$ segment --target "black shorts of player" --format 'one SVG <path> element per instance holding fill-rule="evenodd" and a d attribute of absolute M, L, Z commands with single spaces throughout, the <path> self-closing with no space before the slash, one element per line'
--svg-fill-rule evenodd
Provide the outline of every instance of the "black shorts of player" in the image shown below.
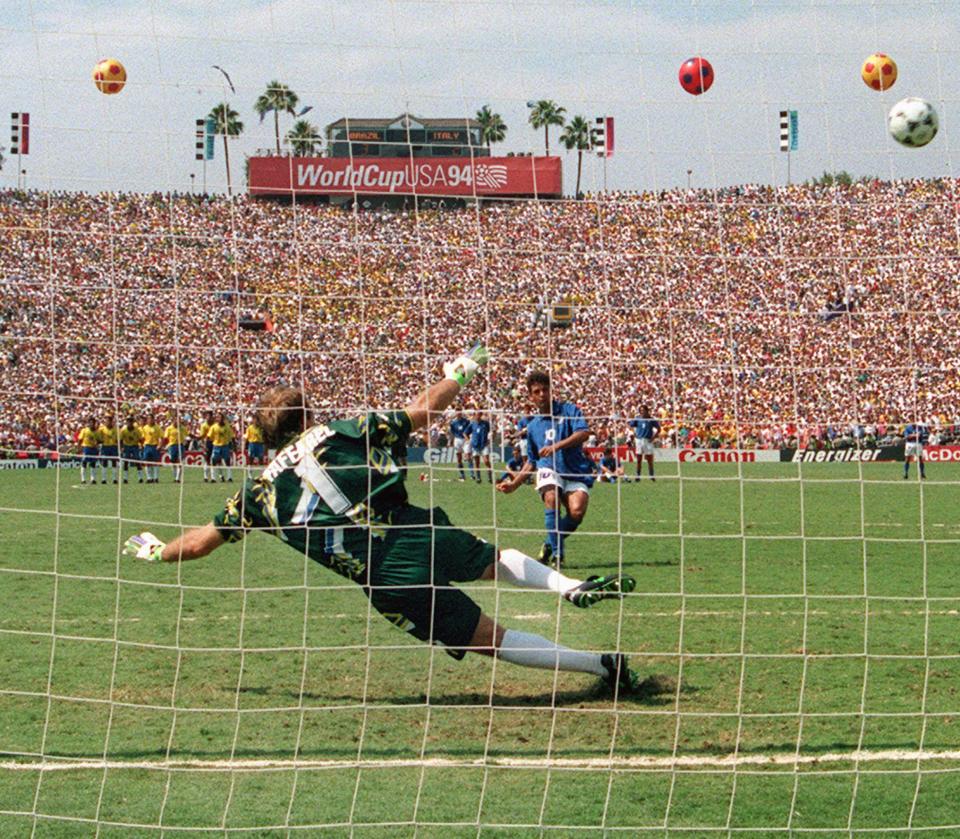
<path fill-rule="evenodd" d="M 214 446 L 212 440 L 206 439 L 204 446 L 204 453 L 207 463 L 211 463 L 213 451 Z"/>
<path fill-rule="evenodd" d="M 496 558 L 496 547 L 463 530 L 454 527 L 442 508 L 423 509 L 404 505 L 391 513 L 381 553 L 371 564 L 368 590 L 372 605 L 391 622 L 420 640 L 442 644 L 455 651 L 469 646 L 481 614 L 481 608 L 462 591 L 450 584 L 476 580 Z"/>

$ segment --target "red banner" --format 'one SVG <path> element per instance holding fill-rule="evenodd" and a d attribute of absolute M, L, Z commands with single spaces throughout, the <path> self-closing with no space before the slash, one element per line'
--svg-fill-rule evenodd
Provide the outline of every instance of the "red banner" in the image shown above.
<path fill-rule="evenodd" d="M 249 192 L 262 195 L 298 193 L 335 195 L 368 194 L 386 194 L 434 196 L 560 196 L 562 192 L 562 171 L 560 157 L 416 158 L 346 158 L 250 157 L 249 162 Z"/>
<path fill-rule="evenodd" d="M 924 458 L 929 461 L 934 462 L 960 462 L 960 446 L 954 445 L 935 445 L 924 447 Z"/>

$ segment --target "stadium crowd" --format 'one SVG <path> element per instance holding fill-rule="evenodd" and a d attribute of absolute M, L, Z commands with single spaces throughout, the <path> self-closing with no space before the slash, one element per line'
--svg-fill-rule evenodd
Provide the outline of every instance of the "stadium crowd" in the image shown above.
<path fill-rule="evenodd" d="M 76 433 L 88 416 L 157 414 L 160 424 L 179 421 L 194 427 L 207 409 L 244 417 L 267 385 L 303 382 L 322 416 L 402 404 L 438 370 L 438 362 L 482 335 L 495 353 L 488 377 L 466 397 L 466 408 L 491 411 L 503 430 L 526 410 L 523 375 L 534 366 L 553 371 L 556 393 L 579 403 L 601 439 L 623 436 L 626 420 L 646 402 L 663 421 L 664 438 L 678 444 L 763 446 L 888 436 L 902 423 L 922 419 L 945 433 L 960 420 L 960 285 L 956 281 L 960 244 L 958 183 L 950 179 L 834 186 L 758 186 L 636 194 L 613 193 L 579 202 L 519 202 L 451 210 L 351 210 L 209 196 L 3 192 L 0 203 L 0 448 L 74 448 Z M 572 303 L 576 318 L 568 328 L 548 328 L 541 314 L 559 300 Z"/>

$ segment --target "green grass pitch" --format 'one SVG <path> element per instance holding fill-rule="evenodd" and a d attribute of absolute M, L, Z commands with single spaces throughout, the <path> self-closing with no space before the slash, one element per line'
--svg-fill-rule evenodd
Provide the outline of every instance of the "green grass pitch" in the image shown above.
<path fill-rule="evenodd" d="M 958 466 L 930 465 L 928 482 L 902 481 L 900 464 L 737 464 L 662 466 L 658 482 L 596 487 L 584 528 L 569 543 L 569 573 L 582 576 L 621 569 L 637 577 L 637 591 L 626 599 L 579 611 L 550 594 L 477 584 L 469 590 L 501 622 L 583 648 L 627 650 L 636 669 L 676 679 L 676 692 L 614 704 L 591 677 L 527 670 L 471 655 L 460 661 L 412 641 L 369 610 L 360 590 L 260 534 L 198 562 L 158 567 L 119 556 L 125 536 L 146 528 L 168 539 L 183 525 L 207 522 L 229 492 L 192 470 L 185 485 L 127 486 L 78 487 L 77 470 L 0 472 L 0 837 L 353 837 L 726 836 L 957 836 L 960 826 L 960 718 L 960 507 L 957 503 Z M 442 505 L 455 522 L 490 540 L 535 553 L 543 517 L 532 487 L 507 498 L 439 471 L 424 481 L 408 481 L 414 503 Z"/>

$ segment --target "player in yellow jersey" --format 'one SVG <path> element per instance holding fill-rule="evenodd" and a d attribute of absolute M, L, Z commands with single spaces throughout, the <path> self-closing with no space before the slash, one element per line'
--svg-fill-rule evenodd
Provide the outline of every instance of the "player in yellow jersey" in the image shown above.
<path fill-rule="evenodd" d="M 165 428 L 165 435 L 167 446 L 167 454 L 173 468 L 174 482 L 180 482 L 182 478 L 182 464 L 184 444 L 189 436 L 189 431 L 179 420 L 178 416 Z"/>
<path fill-rule="evenodd" d="M 86 484 L 86 476 L 88 472 L 91 485 L 96 483 L 95 471 L 99 458 L 99 446 L 100 440 L 95 419 L 92 415 L 87 418 L 87 424 L 77 433 L 77 440 L 81 446 L 82 454 L 80 465 L 80 484 Z"/>
<path fill-rule="evenodd" d="M 118 460 L 119 453 L 118 446 L 118 440 L 119 430 L 116 426 L 114 415 L 108 414 L 103 423 L 99 426 L 98 431 L 101 446 L 100 457 L 100 477 L 103 484 L 107 484 L 107 467 L 109 466 L 110 476 L 114 483 L 118 482 L 119 475 Z"/>
<path fill-rule="evenodd" d="M 121 448 L 121 457 L 123 472 L 123 482 L 128 483 L 127 474 L 130 463 L 135 463 L 139 483 L 144 483 L 143 468 L 140 446 L 141 448 L 142 438 L 140 427 L 135 421 L 135 417 L 131 415 L 127 419 L 126 424 L 119 430 L 119 440 Z"/>
<path fill-rule="evenodd" d="M 141 430 L 143 445 L 143 451 L 142 458 L 145 464 L 146 478 L 146 483 L 159 483 L 159 477 L 160 447 L 163 436 L 163 430 L 157 422 L 154 414 L 150 414 L 145 424 L 141 426 Z"/>
<path fill-rule="evenodd" d="M 232 482 L 232 463 L 233 443 L 235 436 L 233 428 L 231 424 L 224 413 L 220 411 L 217 415 L 216 422 L 211 425 L 208 433 L 213 445 L 211 463 L 212 467 L 218 467 L 221 483 L 225 480 Z M 226 472 L 226 479 L 223 477 Z"/>
<path fill-rule="evenodd" d="M 204 414 L 204 418 L 199 427 L 197 436 L 203 450 L 203 478 L 204 482 L 213 481 L 212 456 L 212 452 L 213 444 L 210 438 L 209 433 L 211 427 L 214 423 L 213 412 L 207 410 Z"/>
<path fill-rule="evenodd" d="M 244 433 L 244 440 L 246 444 L 246 449 L 247 465 L 263 465 L 265 452 L 264 437 L 264 429 L 260 426 L 255 413 L 251 419 Z"/>

